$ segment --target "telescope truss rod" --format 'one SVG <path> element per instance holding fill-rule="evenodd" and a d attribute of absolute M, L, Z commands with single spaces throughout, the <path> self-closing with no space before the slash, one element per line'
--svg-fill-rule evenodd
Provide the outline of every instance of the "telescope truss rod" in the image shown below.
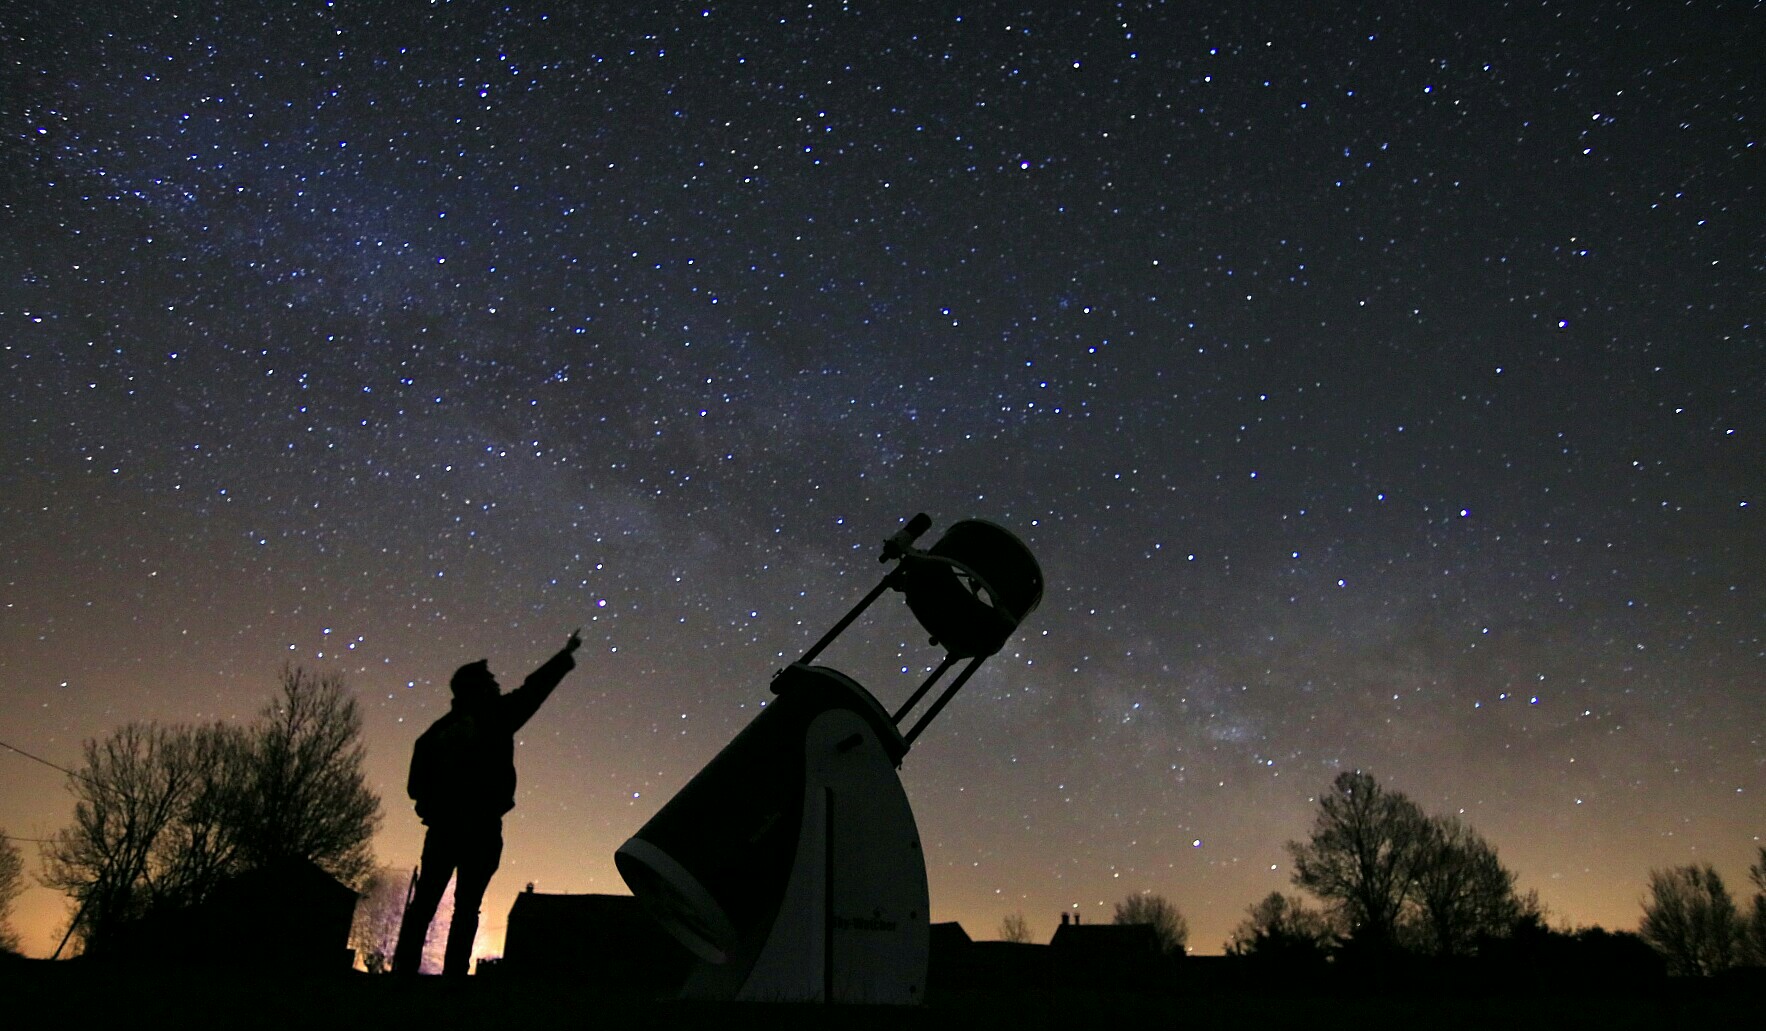
<path fill-rule="evenodd" d="M 891 586 L 899 572 L 899 568 L 885 575 L 881 582 L 875 587 L 813 646 L 804 654 L 798 663 L 806 665 L 818 655 L 836 638 L 855 621 L 857 617 L 887 589 Z"/>
<path fill-rule="evenodd" d="M 987 656 L 977 656 L 962 670 L 951 684 L 937 699 L 925 714 L 904 736 L 904 742 L 910 745 L 927 725 L 932 721 L 965 683 L 978 669 Z"/>
<path fill-rule="evenodd" d="M 957 660 L 956 656 L 947 654 L 944 660 L 918 688 L 893 716 L 892 721 L 899 726 L 903 719 Z"/>

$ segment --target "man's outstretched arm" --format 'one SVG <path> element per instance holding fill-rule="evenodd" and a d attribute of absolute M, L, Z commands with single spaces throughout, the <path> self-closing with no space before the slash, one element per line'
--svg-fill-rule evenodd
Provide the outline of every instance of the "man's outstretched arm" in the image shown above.
<path fill-rule="evenodd" d="M 522 684 L 502 699 L 502 710 L 511 731 L 517 730 L 529 720 L 561 681 L 576 665 L 572 654 L 581 646 L 580 627 L 570 635 L 565 646 L 537 669 L 527 676 Z"/>

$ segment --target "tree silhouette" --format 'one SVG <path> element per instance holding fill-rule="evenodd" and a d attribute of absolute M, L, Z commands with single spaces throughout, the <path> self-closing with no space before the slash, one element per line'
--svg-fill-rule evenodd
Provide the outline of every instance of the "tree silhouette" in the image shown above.
<path fill-rule="evenodd" d="M 361 889 L 352 922 L 350 944 L 365 969 L 370 973 L 384 973 L 389 971 L 414 873 L 390 866 L 380 866 L 366 878 Z"/>
<path fill-rule="evenodd" d="M 354 887 L 373 866 L 368 846 L 378 822 L 379 802 L 364 784 L 359 712 L 336 676 L 312 677 L 297 668 L 284 669 L 281 695 L 262 711 L 259 722 L 243 727 L 219 723 L 203 726 L 131 723 L 83 745 L 84 763 L 67 780 L 75 801 L 74 823 L 58 832 L 43 848 L 44 884 L 66 892 L 78 907 L 70 926 L 89 954 L 101 954 L 115 930 L 146 915 L 201 903 L 221 881 L 248 870 L 295 860 L 311 861 Z"/>
<path fill-rule="evenodd" d="M 1755 888 L 1755 893 L 1750 901 L 1744 922 L 1743 941 L 1744 961 L 1753 966 L 1766 966 L 1766 846 L 1759 846 L 1756 862 L 1749 866 L 1750 880 Z"/>
<path fill-rule="evenodd" d="M 1002 918 L 998 930 L 998 936 L 1001 941 L 1016 943 L 1033 943 L 1032 931 L 1025 916 L 1019 911 Z"/>
<path fill-rule="evenodd" d="M 13 903 L 24 888 L 22 857 L 20 851 L 0 827 L 0 953 L 16 952 L 18 948 L 17 936 L 10 923 L 10 919 Z"/>
<path fill-rule="evenodd" d="M 1430 817 L 1402 793 L 1383 789 L 1370 775 L 1358 771 L 1341 773 L 1319 801 L 1319 810 L 1309 840 L 1286 845 L 1296 864 L 1292 882 L 1330 904 L 1357 944 L 1379 948 L 1402 946 L 1442 956 L 1474 953 L 1480 940 L 1507 935 L 1519 920 L 1537 908 L 1536 898 L 1516 895 L 1514 874 L 1502 865 L 1493 846 L 1455 816 Z"/>
<path fill-rule="evenodd" d="M 154 836 L 143 873 L 146 904 L 151 908 L 175 908 L 196 903 L 238 867 L 241 824 L 239 815 L 245 803 L 252 754 L 246 730 L 236 726 L 218 723 L 204 726 L 165 728 L 160 761 L 184 787 L 171 816 Z"/>
<path fill-rule="evenodd" d="M 1112 923 L 1120 925 L 1151 925 L 1165 954 L 1183 954 L 1186 950 L 1189 931 L 1187 920 L 1173 903 L 1160 894 L 1148 892 L 1131 895 L 1115 904 Z"/>
<path fill-rule="evenodd" d="M 283 667 L 280 697 L 260 711 L 260 722 L 252 728 L 249 776 L 240 813 L 242 844 L 251 866 L 271 865 L 291 859 L 311 860 L 345 883 L 358 887 L 373 870 L 371 842 L 380 820 L 379 799 L 367 788 L 362 771 L 366 751 L 361 743 L 361 718 L 356 701 L 347 693 L 340 673 L 310 674 L 298 667 Z"/>
<path fill-rule="evenodd" d="M 1442 955 L 1463 955 L 1473 953 L 1480 936 L 1506 936 L 1530 906 L 1515 893 L 1515 875 L 1501 865 L 1495 849 L 1476 832 L 1452 816 L 1431 818 L 1428 835 L 1416 872 L 1415 899 L 1418 914 L 1412 928 L 1423 950 Z"/>
<path fill-rule="evenodd" d="M 1358 771 L 1341 773 L 1322 797 L 1309 840 L 1286 844 L 1295 864 L 1294 883 L 1338 908 L 1349 930 L 1366 944 L 1389 946 L 1398 942 L 1398 924 L 1417 888 L 1417 878 L 1432 840 L 1429 821 L 1420 809 L 1402 793 L 1385 791 L 1370 775 Z"/>
<path fill-rule="evenodd" d="M 1649 897 L 1642 902 L 1644 913 L 1638 933 L 1662 954 L 1671 975 L 1708 976 L 1722 972 L 1736 965 L 1743 930 L 1735 905 L 1719 874 L 1708 862 L 1649 872 Z"/>
<path fill-rule="evenodd" d="M 1298 897 L 1273 892 L 1247 908 L 1247 916 L 1234 931 L 1224 949 L 1229 956 L 1256 956 L 1261 959 L 1294 962 L 1322 961 L 1334 945 L 1336 929 L 1329 915 L 1310 908 Z"/>
<path fill-rule="evenodd" d="M 157 864 L 176 851 L 159 845 L 167 830 L 189 806 L 198 779 L 193 766 L 194 732 L 191 728 L 168 728 L 150 723 L 128 723 L 103 740 L 87 740 L 83 746 L 84 766 L 68 779 L 76 800 L 73 826 L 60 830 L 43 848 L 44 884 L 67 892 L 79 905 L 69 931 L 80 936 L 88 951 L 99 951 L 114 930 L 146 913 L 155 895 L 164 896 L 168 876 Z"/>

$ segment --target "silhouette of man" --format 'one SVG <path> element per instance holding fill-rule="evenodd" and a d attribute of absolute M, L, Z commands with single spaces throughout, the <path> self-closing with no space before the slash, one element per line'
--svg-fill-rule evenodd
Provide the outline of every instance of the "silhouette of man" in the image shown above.
<path fill-rule="evenodd" d="M 418 974 L 430 924 L 450 877 L 458 874 L 443 971 L 447 977 L 467 975 L 482 899 L 502 856 L 502 816 L 515 806 L 514 736 L 575 665 L 573 654 L 580 646 L 580 630 L 571 634 L 565 646 L 525 679 L 521 686 L 505 695 L 484 659 L 461 667 L 451 676 L 452 708 L 429 727 L 416 741 L 408 782 L 417 814 L 427 827 L 415 890 L 403 917 L 393 965 L 395 974 Z"/>

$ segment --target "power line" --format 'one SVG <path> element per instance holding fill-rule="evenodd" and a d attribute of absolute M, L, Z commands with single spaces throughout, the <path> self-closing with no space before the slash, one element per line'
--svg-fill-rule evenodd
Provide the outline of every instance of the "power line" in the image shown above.
<path fill-rule="evenodd" d="M 0 741 L 0 746 L 41 764 L 56 770 L 71 777 L 79 775 L 73 771 L 3 741 Z"/>
<path fill-rule="evenodd" d="M 0 746 L 71 776 L 77 776 L 63 767 L 17 748 L 1 740 Z M 0 833 L 0 837 L 7 840 L 43 844 L 51 843 L 49 839 L 26 837 Z"/>

